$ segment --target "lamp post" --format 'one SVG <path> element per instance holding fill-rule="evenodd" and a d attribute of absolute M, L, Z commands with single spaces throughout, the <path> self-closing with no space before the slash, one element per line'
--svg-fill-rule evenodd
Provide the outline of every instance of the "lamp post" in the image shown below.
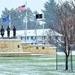
<path fill-rule="evenodd" d="M 56 48 L 56 70 L 58 70 L 58 60 L 57 57 L 58 59 L 57 52 L 58 48 Z"/>
<path fill-rule="evenodd" d="M 73 72 L 73 63 L 72 60 L 73 62 L 72 57 L 72 49 L 71 51 L 71 69 Z"/>

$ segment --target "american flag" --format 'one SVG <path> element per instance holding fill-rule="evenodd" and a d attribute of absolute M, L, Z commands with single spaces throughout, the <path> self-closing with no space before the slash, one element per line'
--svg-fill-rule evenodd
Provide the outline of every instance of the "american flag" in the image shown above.
<path fill-rule="evenodd" d="M 25 10 L 25 8 L 26 10 L 25 5 L 21 5 L 23 6 L 20 6 L 16 9 L 19 11 Z"/>

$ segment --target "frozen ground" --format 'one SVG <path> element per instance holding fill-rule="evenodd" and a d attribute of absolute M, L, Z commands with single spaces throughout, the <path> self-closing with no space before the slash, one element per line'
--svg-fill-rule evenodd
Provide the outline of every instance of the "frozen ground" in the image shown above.
<path fill-rule="evenodd" d="M 41 55 L 43 56 L 32 56 L 18 57 L 0 57 L 0 75 L 75 75 L 75 72 L 60 70 L 56 70 L 56 65 L 55 67 L 56 63 L 55 60 L 56 62 L 55 56 L 45 55 Z M 61 62 L 59 63 L 63 65 L 65 63 Z"/>
<path fill-rule="evenodd" d="M 58 55 L 65 55 L 64 52 L 57 52 Z M 75 55 L 75 51 L 72 51 L 72 55 Z"/>

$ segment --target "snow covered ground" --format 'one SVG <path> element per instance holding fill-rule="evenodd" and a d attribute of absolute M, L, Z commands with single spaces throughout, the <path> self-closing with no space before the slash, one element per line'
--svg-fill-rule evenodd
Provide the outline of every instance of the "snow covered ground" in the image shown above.
<path fill-rule="evenodd" d="M 38 56 L 32 56 L 18 57 L 0 57 L 0 75 L 75 75 L 75 72 L 60 70 L 56 70 L 56 56 L 46 55 L 41 55 L 43 56 L 40 55 Z M 61 62 L 62 64 L 64 63 L 62 62 Z"/>
<path fill-rule="evenodd" d="M 58 55 L 65 55 L 64 52 L 57 52 Z M 75 55 L 75 51 L 72 51 L 72 55 Z"/>

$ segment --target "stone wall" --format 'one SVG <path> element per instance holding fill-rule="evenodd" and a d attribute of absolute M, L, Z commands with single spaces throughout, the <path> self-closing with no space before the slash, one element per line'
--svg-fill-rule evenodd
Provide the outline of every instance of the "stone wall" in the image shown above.
<path fill-rule="evenodd" d="M 56 54 L 56 49 L 50 46 L 46 46 L 46 45 L 43 46 L 41 45 L 42 46 L 38 45 L 34 46 L 29 44 L 29 43 L 24 44 L 26 43 L 21 43 L 21 40 L 15 39 L 0 39 L 0 56 L 22 56 L 34 54 L 52 54 L 50 55 L 55 54 Z"/>
<path fill-rule="evenodd" d="M 0 39 L 0 52 L 23 52 L 21 42 L 21 40 L 13 39 Z"/>
<path fill-rule="evenodd" d="M 33 46 L 32 45 L 25 43 L 27 44 L 22 44 L 23 52 L 32 52 L 32 54 L 49 54 L 53 55 L 51 54 L 56 54 L 56 49 L 50 46 L 43 45 L 42 47 L 42 45 L 40 46 L 41 45 Z"/>

